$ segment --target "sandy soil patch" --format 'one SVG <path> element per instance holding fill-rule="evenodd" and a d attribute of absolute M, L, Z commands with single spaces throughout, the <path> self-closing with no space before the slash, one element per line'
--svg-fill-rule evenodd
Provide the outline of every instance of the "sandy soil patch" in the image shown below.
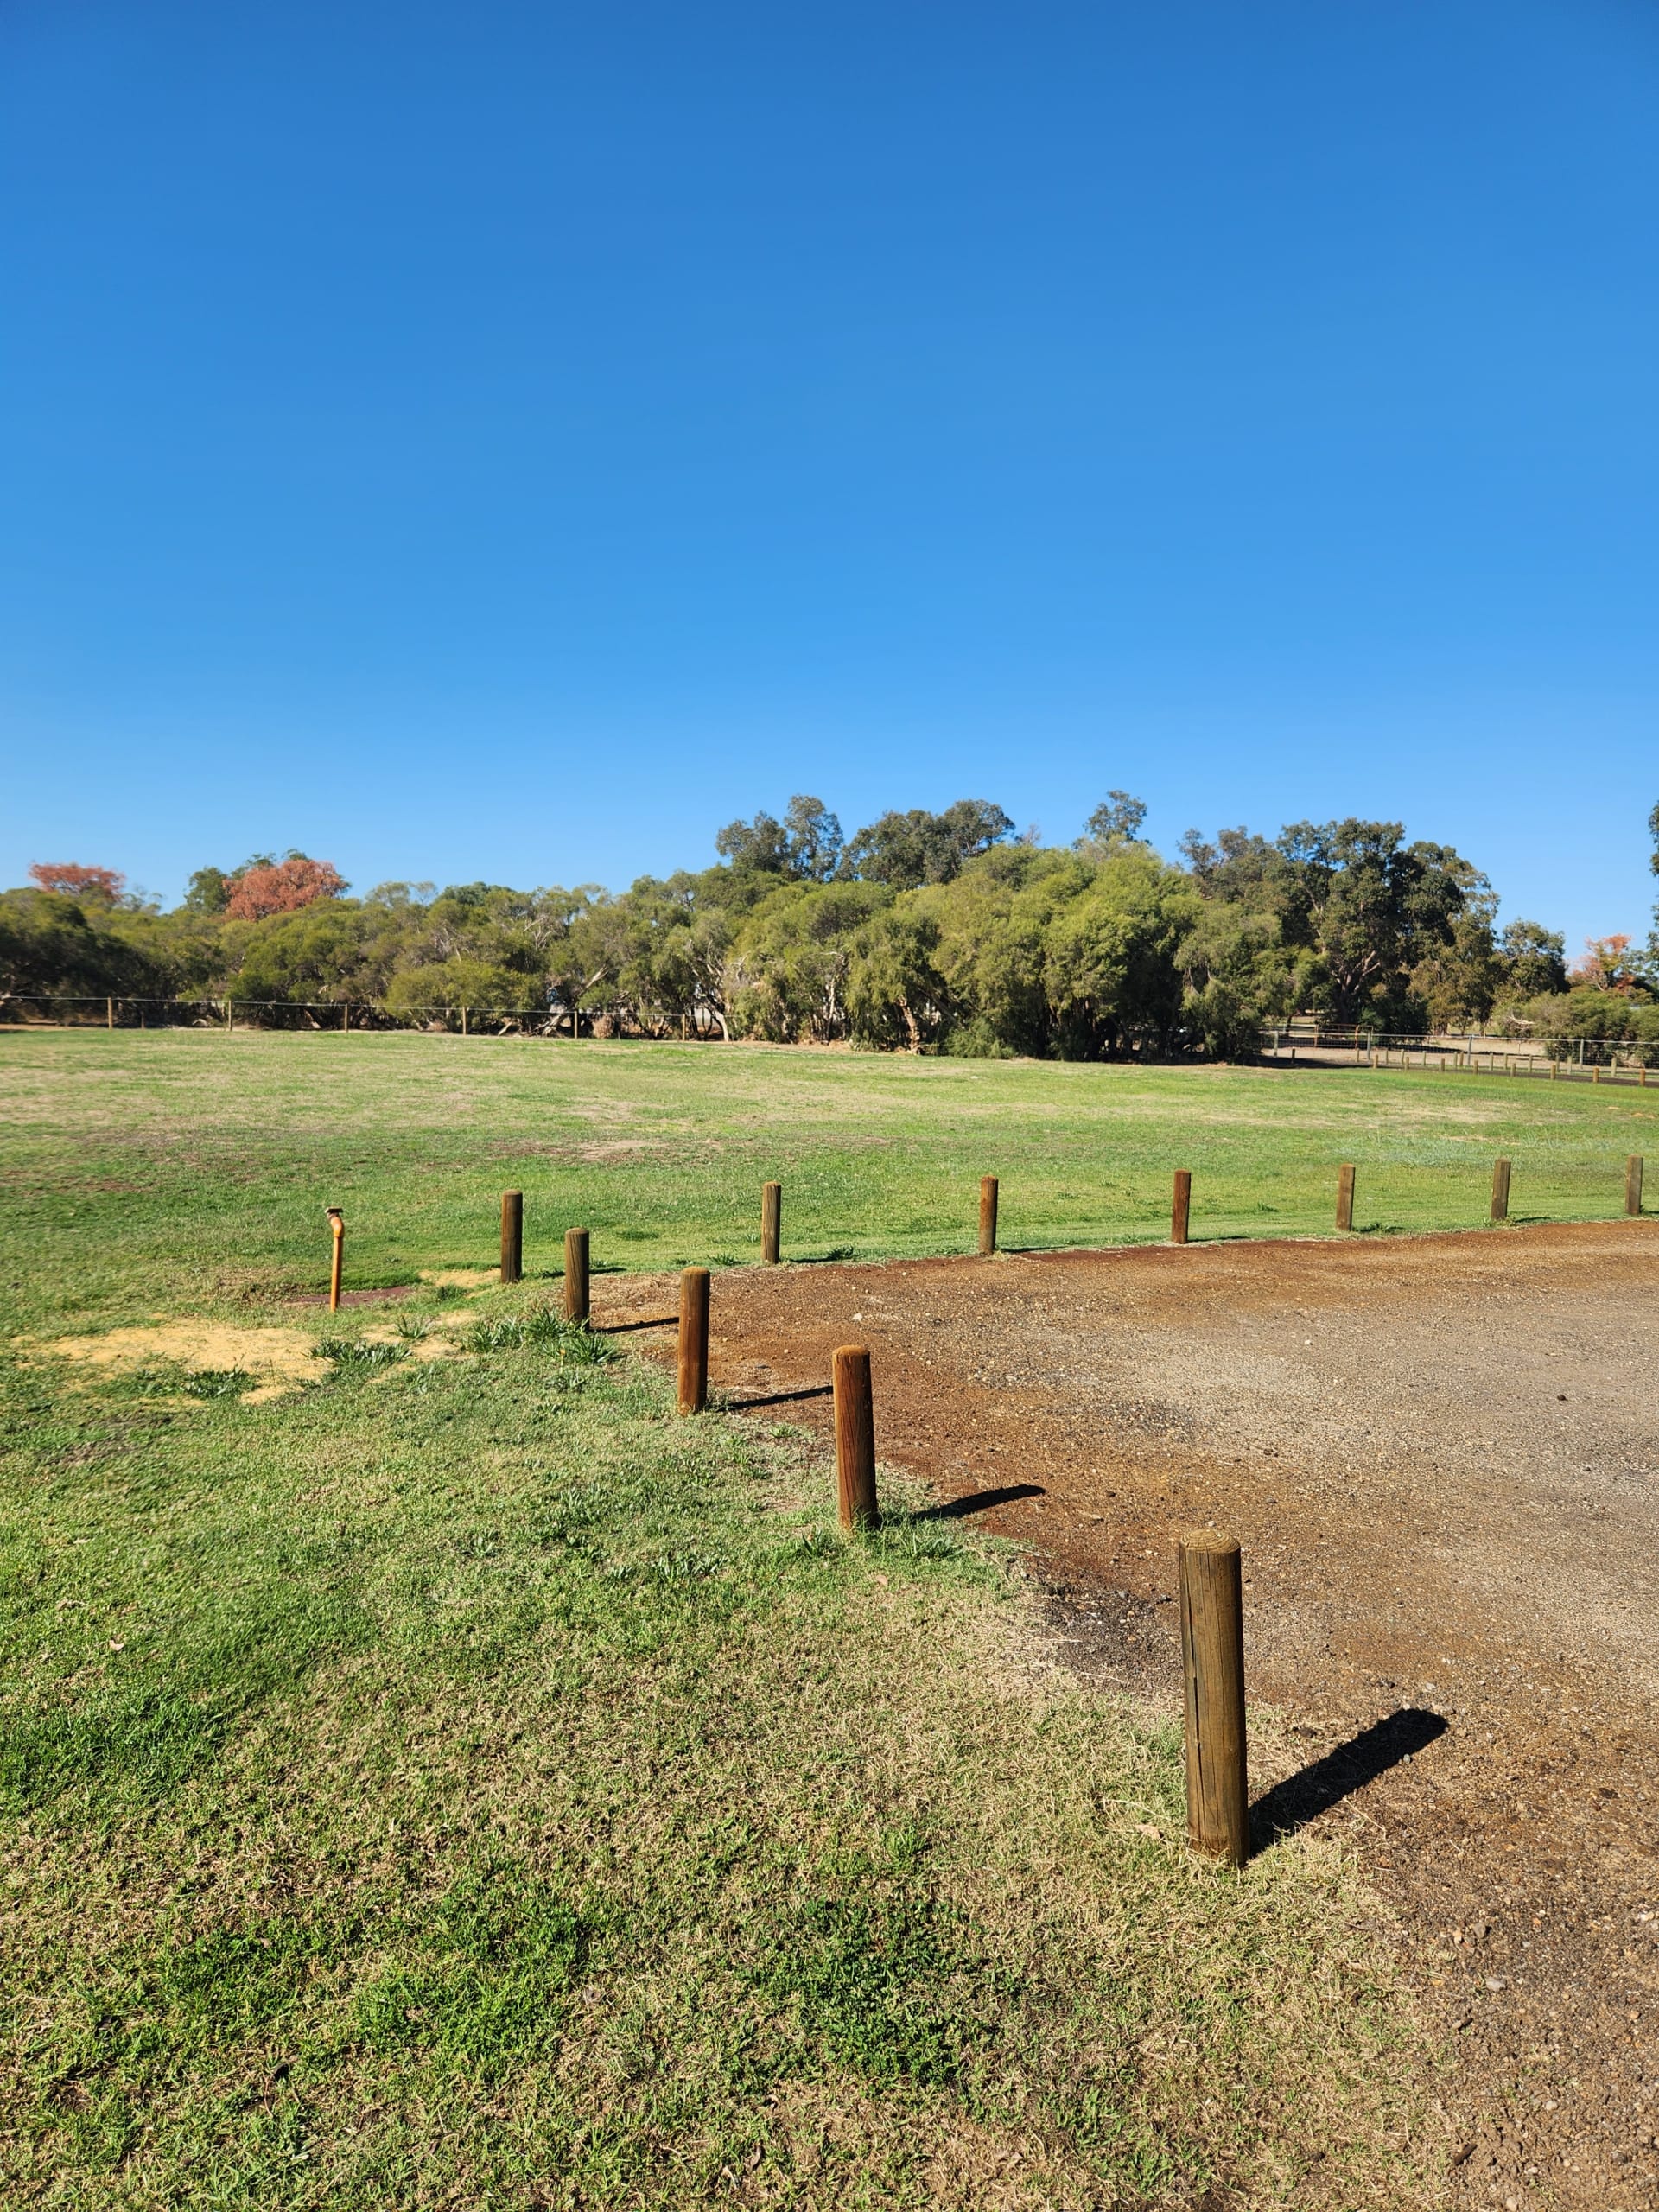
<path fill-rule="evenodd" d="M 76 1363 L 106 1370 L 137 1369 L 161 1362 L 194 1372 L 245 1372 L 255 1380 L 255 1387 L 243 1395 L 243 1402 L 258 1402 L 318 1378 L 321 1371 L 315 1356 L 313 1338 L 306 1332 L 282 1327 L 242 1327 L 214 1323 L 183 1320 L 121 1328 L 95 1336 L 61 1338 L 42 1347 L 46 1351 Z"/>

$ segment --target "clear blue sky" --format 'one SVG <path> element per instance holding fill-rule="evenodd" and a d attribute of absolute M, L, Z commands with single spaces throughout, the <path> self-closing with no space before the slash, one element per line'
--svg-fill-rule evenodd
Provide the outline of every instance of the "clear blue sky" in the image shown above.
<path fill-rule="evenodd" d="M 810 791 L 856 825 L 884 809 L 982 795 L 1061 841 L 1112 785 L 1147 798 L 1152 836 L 1358 811 L 1455 843 L 1491 873 L 1512 914 L 1585 933 L 1649 926 L 1647 813 L 1659 789 L 1659 9 L 1631 0 L 1301 0 L 658 5 L 4 0 L 0 15 L 0 881 L 40 858 L 112 864 L 170 899 L 194 866 L 297 845 L 352 878 L 610 882 L 709 860 L 721 822 Z"/>

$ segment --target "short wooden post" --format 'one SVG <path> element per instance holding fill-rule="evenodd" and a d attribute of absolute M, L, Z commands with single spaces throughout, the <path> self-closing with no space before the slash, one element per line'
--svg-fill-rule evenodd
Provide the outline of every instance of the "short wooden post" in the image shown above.
<path fill-rule="evenodd" d="M 1625 1184 L 1625 1211 L 1628 1216 L 1639 1216 L 1643 1210 L 1643 1156 L 1631 1154 L 1627 1160 Z"/>
<path fill-rule="evenodd" d="M 112 1032 L 115 1026 L 114 1016 L 114 1002 L 112 996 L 106 1000 L 106 1027 Z"/>
<path fill-rule="evenodd" d="M 349 1001 L 342 1001 L 342 1033 L 348 1033 L 350 1025 L 349 1020 L 350 1007 Z"/>
<path fill-rule="evenodd" d="M 329 1307 L 331 1313 L 338 1311 L 340 1303 L 345 1225 L 341 1209 L 331 1206 L 326 1209 L 330 1223 L 333 1240 L 331 1260 Z"/>
<path fill-rule="evenodd" d="M 781 1235 L 781 1185 L 773 1180 L 763 1184 L 761 1217 L 761 1256 L 763 1265 L 775 1265 L 780 1262 Z"/>
<path fill-rule="evenodd" d="M 986 1175 L 982 1178 L 980 1188 L 978 1253 L 980 1256 L 991 1256 L 997 1251 L 999 1182 L 995 1175 Z"/>
<path fill-rule="evenodd" d="M 499 1279 L 503 1284 L 516 1283 L 522 1278 L 523 1194 L 517 1191 L 503 1192 L 501 1200 Z"/>
<path fill-rule="evenodd" d="M 1508 1159 L 1501 1158 L 1495 1162 L 1493 1173 L 1491 1207 L 1491 1218 L 1493 1223 L 1503 1222 L 1508 1217 L 1511 1163 Z"/>
<path fill-rule="evenodd" d="M 832 1375 L 840 1526 L 847 1531 L 876 1527 L 880 1520 L 876 1489 L 870 1353 L 867 1346 L 843 1346 L 833 1351 Z"/>
<path fill-rule="evenodd" d="M 1180 1170 L 1174 1173 L 1171 1241 L 1177 1245 L 1185 1245 L 1188 1241 L 1192 1178 L 1190 1170 Z"/>
<path fill-rule="evenodd" d="M 582 1227 L 567 1230 L 564 1239 L 564 1319 L 574 1323 L 586 1323 L 589 1317 L 589 1232 Z"/>
<path fill-rule="evenodd" d="M 468 1035 L 468 1008 L 464 1005 L 461 1007 L 461 1033 L 464 1038 Z"/>
<path fill-rule="evenodd" d="M 709 1271 L 703 1268 L 689 1268 L 683 1272 L 678 1337 L 678 1411 L 686 1415 L 702 1412 L 707 1405 Z"/>
<path fill-rule="evenodd" d="M 1601 1064 L 1598 1062 L 1592 1066 L 1592 1085 L 1599 1085 L 1601 1080 Z"/>
<path fill-rule="evenodd" d="M 1558 1063 L 1553 1056 L 1549 1062 L 1549 1080 L 1558 1080 Z"/>
<path fill-rule="evenodd" d="M 1353 1211 L 1355 1187 L 1355 1168 L 1351 1163 L 1339 1166 L 1336 1216 L 1336 1227 L 1340 1231 L 1351 1231 L 1353 1224 Z"/>
<path fill-rule="evenodd" d="M 233 1001 L 228 999 L 226 1002 L 226 1027 L 228 1033 L 233 1027 Z"/>
<path fill-rule="evenodd" d="M 1248 1802 L 1242 1602 L 1241 1547 L 1236 1536 L 1212 1531 L 1195 1531 L 1181 1537 L 1179 1553 L 1179 1600 L 1185 1686 L 1188 1840 L 1191 1847 L 1241 1867 L 1248 1854 Z"/>

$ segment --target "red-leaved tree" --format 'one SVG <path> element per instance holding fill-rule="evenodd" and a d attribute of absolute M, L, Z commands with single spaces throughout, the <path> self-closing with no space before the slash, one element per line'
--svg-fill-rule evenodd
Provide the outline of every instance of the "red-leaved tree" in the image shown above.
<path fill-rule="evenodd" d="M 1628 956 L 1631 940 L 1628 934 L 1615 934 L 1601 939 L 1586 939 L 1584 956 L 1569 969 L 1569 978 L 1573 983 L 1599 989 L 1629 993 L 1636 979 L 1636 969 Z"/>
<path fill-rule="evenodd" d="M 332 864 L 296 854 L 281 861 L 248 868 L 232 882 L 226 910 L 230 917 L 252 920 L 296 911 L 322 899 L 337 897 L 347 888 L 346 882 Z"/>
<path fill-rule="evenodd" d="M 105 868 L 70 863 L 33 863 L 27 871 L 31 880 L 44 890 L 75 897 L 87 897 L 99 902 L 112 904 L 125 886 L 124 874 Z"/>

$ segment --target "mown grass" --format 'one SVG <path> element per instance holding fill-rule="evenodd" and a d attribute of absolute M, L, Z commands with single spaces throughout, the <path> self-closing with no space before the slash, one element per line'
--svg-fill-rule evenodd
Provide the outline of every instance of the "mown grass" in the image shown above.
<path fill-rule="evenodd" d="M 903 1491 L 879 1536 L 843 1543 L 816 1446 L 719 1414 L 681 1421 L 661 1374 L 550 1313 L 545 1284 L 416 1296 L 334 1317 L 284 1301 L 327 1198 L 387 1219 L 385 1269 L 461 1264 L 488 1256 L 475 1211 L 508 1179 L 590 1214 L 604 1192 L 648 1257 L 692 1256 L 728 1178 L 815 1127 L 798 1093 L 756 1132 L 730 1090 L 708 1109 L 707 1158 L 677 1183 L 683 1133 L 645 1166 L 583 1160 L 569 1133 L 622 1112 L 597 1090 L 551 1093 L 538 1053 L 435 1058 L 426 1040 L 368 1040 L 361 1078 L 329 1094 L 314 1039 L 117 1039 L 103 1063 L 73 1037 L 1 1063 L 24 1122 L 0 1244 L 14 1329 L 0 1368 L 1 2200 L 49 2207 L 1109 2206 L 1427 2203 L 1436 2191 L 1429 2063 L 1382 1924 L 1333 1852 L 1304 1837 L 1231 1876 L 1192 1862 L 1180 1847 L 1179 1742 L 1172 1728 L 1054 1674 L 1014 1561 L 924 1516 Z M 178 1319 L 309 1332 L 296 1386 L 260 1403 L 237 1368 L 171 1355 L 106 1368 L 53 1352 L 55 1336 Z M 1000 1070 L 1003 1112 L 922 1141 L 931 1090 L 898 1090 L 908 1149 L 944 1191 L 992 1127 L 1040 1173 L 1048 1071 Z M 830 1067 L 846 1159 L 895 1160 L 854 1147 L 864 1071 Z M 714 1080 L 598 1052 L 616 1084 Z"/>
<path fill-rule="evenodd" d="M 1358 1166 L 1356 1226 L 1377 1233 L 1481 1225 L 1486 1219 L 1493 1157 L 1514 1159 L 1513 1218 L 1579 1220 L 1619 1211 L 1624 1156 L 1646 1150 L 1659 1116 L 1659 1094 L 1478 1076 L 1339 1069 L 1190 1070 L 957 1061 L 738 1047 L 265 1033 L 64 1032 L 0 1035 L 0 1080 L 10 1128 L 3 1169 L 16 1229 L 75 1257 L 59 1310 L 91 1310 L 125 1282 L 173 1298 L 209 1287 L 268 1292 L 327 1281 L 326 1203 L 346 1210 L 348 1282 L 407 1281 L 422 1268 L 490 1263 L 502 1188 L 525 1192 L 525 1267 L 531 1277 L 557 1271 L 564 1227 L 589 1227 L 596 1268 L 722 1264 L 757 1256 L 760 1183 L 783 1181 L 785 1252 L 792 1258 L 872 1257 L 972 1249 L 980 1175 L 1000 1174 L 1002 1241 L 1028 1247 L 1154 1240 L 1166 1236 L 1172 1169 L 1192 1169 L 1195 1237 L 1330 1233 L 1338 1162 Z"/>

